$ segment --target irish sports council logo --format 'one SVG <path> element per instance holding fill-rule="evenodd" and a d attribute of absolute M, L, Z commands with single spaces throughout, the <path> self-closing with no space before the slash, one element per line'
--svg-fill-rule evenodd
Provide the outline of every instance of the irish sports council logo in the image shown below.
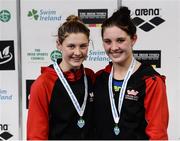
<path fill-rule="evenodd" d="M 0 13 L 0 21 L 4 22 L 8 22 L 11 18 L 11 15 L 9 11 L 7 10 L 1 10 Z"/>

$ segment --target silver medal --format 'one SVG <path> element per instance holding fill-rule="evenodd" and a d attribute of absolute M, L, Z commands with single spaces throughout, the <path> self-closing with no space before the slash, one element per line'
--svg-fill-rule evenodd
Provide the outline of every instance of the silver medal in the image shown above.
<path fill-rule="evenodd" d="M 56 61 L 58 60 L 56 60 L 53 65 L 56 72 L 58 76 L 65 88 L 75 108 L 77 112 L 80 117 L 80 118 L 77 122 L 77 126 L 78 124 L 79 128 L 83 128 L 83 127 L 85 124 L 85 120 L 82 119 L 82 117 L 84 113 L 87 101 L 88 93 L 88 84 L 87 77 L 84 69 L 84 81 L 85 91 L 84 100 L 82 105 L 80 108 L 80 105 L 72 90 L 65 77 L 63 73 L 59 67 L 59 66 Z"/>
<path fill-rule="evenodd" d="M 118 126 L 117 125 L 114 127 L 114 131 L 115 135 L 118 135 L 120 132 L 120 130 Z"/>
<path fill-rule="evenodd" d="M 118 127 L 119 119 L 120 119 L 122 106 L 125 94 L 128 81 L 132 74 L 136 65 L 136 61 L 134 57 L 133 57 L 130 65 L 128 69 L 124 78 L 124 79 L 119 95 L 118 106 L 118 110 L 116 107 L 114 97 L 112 86 L 113 79 L 113 75 L 114 71 L 113 70 L 113 66 L 112 66 L 110 75 L 109 76 L 108 84 L 109 90 L 109 95 L 111 107 L 111 109 L 114 121 L 116 125 L 115 124 L 114 131 L 115 135 L 119 135 L 120 131 L 120 128 Z"/>
<path fill-rule="evenodd" d="M 81 118 L 80 118 L 77 123 L 77 125 L 81 128 L 85 125 L 85 121 Z"/>

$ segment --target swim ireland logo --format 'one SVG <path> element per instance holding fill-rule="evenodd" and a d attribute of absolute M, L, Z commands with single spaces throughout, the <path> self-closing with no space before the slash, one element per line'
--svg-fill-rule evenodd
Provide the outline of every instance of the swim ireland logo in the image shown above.
<path fill-rule="evenodd" d="M 159 12 L 160 14 L 160 9 L 158 8 L 154 8 L 156 9 L 149 8 L 151 9 L 135 9 L 134 13 L 135 15 L 136 16 L 132 19 L 134 24 L 142 30 L 146 32 L 148 32 L 155 28 L 164 22 L 165 22 L 165 20 L 161 18 Z M 148 17 L 146 18 L 152 17 L 148 20 L 144 20 L 144 17 Z M 141 17 L 144 16 L 143 18 Z"/>
<path fill-rule="evenodd" d="M 36 21 L 51 22 L 57 21 L 61 21 L 62 16 L 57 13 L 60 13 L 55 10 L 46 9 L 42 9 L 36 10 L 38 9 L 33 9 L 29 11 L 28 10 L 27 17 L 28 17 L 32 20 Z"/>
<path fill-rule="evenodd" d="M 7 10 L 1 10 L 0 13 L 0 21 L 4 22 L 4 23 L 9 21 L 11 19 L 11 15 L 9 11 Z"/>

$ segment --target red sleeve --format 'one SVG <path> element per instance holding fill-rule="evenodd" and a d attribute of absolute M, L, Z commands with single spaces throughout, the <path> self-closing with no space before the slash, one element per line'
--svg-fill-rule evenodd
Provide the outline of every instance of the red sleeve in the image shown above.
<path fill-rule="evenodd" d="M 27 139 L 30 140 L 48 140 L 49 120 L 49 114 L 48 107 L 49 109 L 50 94 L 48 97 L 48 91 L 46 85 L 45 87 L 44 79 L 41 77 L 34 82 L 31 88 L 30 95 L 29 108 L 28 112 L 27 127 Z"/>
<path fill-rule="evenodd" d="M 145 105 L 145 117 L 147 122 L 146 133 L 149 137 L 150 140 L 166 140 L 168 139 L 167 130 L 169 117 L 166 90 L 165 82 L 160 77 L 156 77 L 154 80 L 151 78 L 147 79 L 146 82 L 146 93 L 144 105 Z"/>

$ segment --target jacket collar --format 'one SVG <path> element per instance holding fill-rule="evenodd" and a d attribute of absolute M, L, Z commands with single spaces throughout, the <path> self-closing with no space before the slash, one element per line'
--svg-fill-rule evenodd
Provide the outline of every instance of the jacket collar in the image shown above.
<path fill-rule="evenodd" d="M 76 70 L 72 70 L 74 69 L 67 71 L 63 72 L 63 73 L 68 81 L 76 81 L 80 79 L 84 73 L 84 68 L 82 64 L 80 68 L 81 69 Z M 56 62 L 59 64 L 61 63 L 62 59 L 60 59 Z"/>

